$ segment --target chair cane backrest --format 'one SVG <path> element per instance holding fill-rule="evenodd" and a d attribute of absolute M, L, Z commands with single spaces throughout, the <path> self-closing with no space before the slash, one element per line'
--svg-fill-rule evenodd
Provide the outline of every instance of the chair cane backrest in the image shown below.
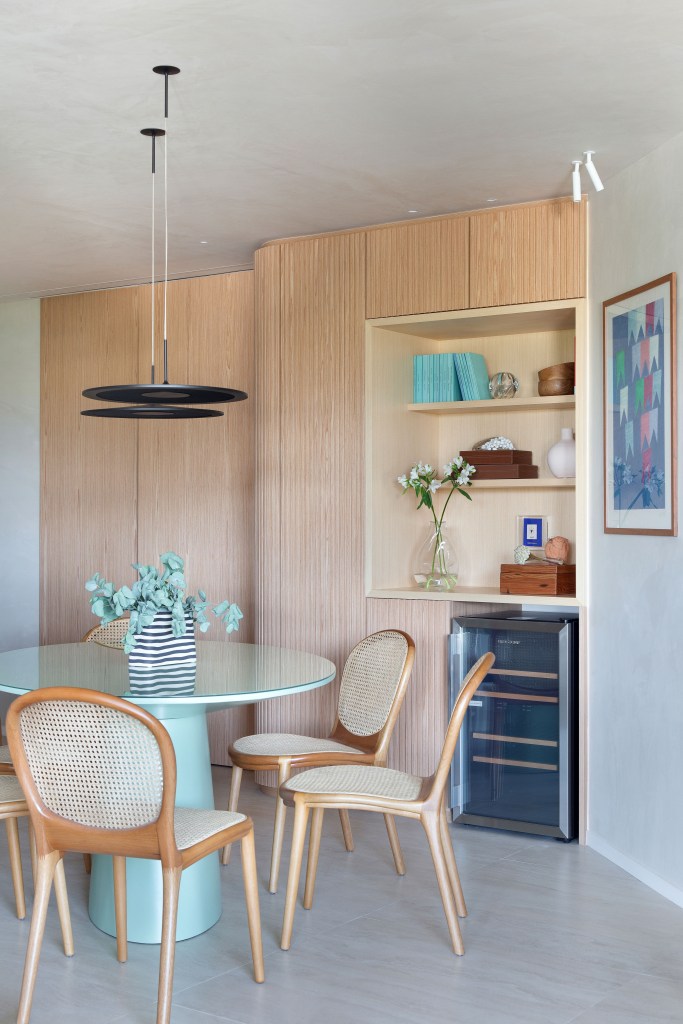
<path fill-rule="evenodd" d="M 98 845 L 111 845 L 113 835 L 117 847 L 137 830 L 145 834 L 144 855 L 153 855 L 160 850 L 156 827 L 163 815 L 166 830 L 172 827 L 175 792 L 175 755 L 166 730 L 151 715 L 127 701 L 93 691 L 71 688 L 57 688 L 25 694 L 14 702 L 7 715 L 8 736 L 18 776 L 30 805 L 37 809 L 48 839 L 58 831 L 62 841 L 53 847 L 58 849 L 71 836 L 76 844 L 67 848 L 89 850 L 85 832 L 97 829 Z"/>
<path fill-rule="evenodd" d="M 123 617 L 104 624 L 97 625 L 90 629 L 82 639 L 82 642 L 88 643 L 95 642 L 103 646 L 114 648 L 123 648 L 124 639 L 129 627 L 129 617 Z"/>
<path fill-rule="evenodd" d="M 475 663 L 466 676 L 455 703 L 450 719 L 438 766 L 434 776 L 430 799 L 440 800 L 448 778 L 457 742 L 466 711 L 472 698 L 496 659 L 492 653 L 486 653 Z"/>
<path fill-rule="evenodd" d="M 384 630 L 365 637 L 351 652 L 344 667 L 338 701 L 338 720 L 351 736 L 368 737 L 378 734 L 385 728 L 393 712 L 397 715 L 412 667 L 414 656 L 414 645 L 412 639 L 404 632 L 397 630 Z"/>

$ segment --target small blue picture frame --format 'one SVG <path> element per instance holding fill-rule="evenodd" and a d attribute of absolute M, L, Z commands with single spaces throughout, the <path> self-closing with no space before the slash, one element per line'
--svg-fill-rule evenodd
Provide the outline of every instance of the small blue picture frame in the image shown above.
<path fill-rule="evenodd" d="M 543 548 L 545 544 L 545 517 L 529 517 L 522 517 L 522 536 L 521 543 L 528 548 Z"/>

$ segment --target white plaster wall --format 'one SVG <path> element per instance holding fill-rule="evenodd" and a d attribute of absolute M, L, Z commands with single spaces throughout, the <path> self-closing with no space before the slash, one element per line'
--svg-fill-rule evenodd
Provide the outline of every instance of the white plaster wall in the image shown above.
<path fill-rule="evenodd" d="M 0 651 L 38 644 L 39 561 L 39 399 L 40 301 L 35 300 L 0 303 L 0 571 L 2 578 L 0 605 Z"/>
<path fill-rule="evenodd" d="M 603 528 L 602 431 L 602 301 L 675 271 L 683 281 L 683 134 L 610 180 L 604 192 L 590 197 L 589 289 L 590 307 L 590 410 L 593 435 L 590 440 L 589 582 L 589 802 L 588 843 L 683 906 L 683 815 L 680 810 L 683 775 L 683 522 L 680 538 L 604 535 Z M 680 316 L 677 325 L 679 344 L 678 394 L 683 400 L 683 339 Z M 683 416 L 679 413 L 678 447 L 680 451 Z"/>

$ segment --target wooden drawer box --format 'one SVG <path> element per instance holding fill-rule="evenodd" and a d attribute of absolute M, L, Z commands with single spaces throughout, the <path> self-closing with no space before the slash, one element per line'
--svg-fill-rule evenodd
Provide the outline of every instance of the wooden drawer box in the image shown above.
<path fill-rule="evenodd" d="M 526 595 L 548 595 L 575 596 L 576 588 L 576 565 L 569 565 L 539 564 L 501 564 L 500 575 L 500 590 L 501 594 Z"/>

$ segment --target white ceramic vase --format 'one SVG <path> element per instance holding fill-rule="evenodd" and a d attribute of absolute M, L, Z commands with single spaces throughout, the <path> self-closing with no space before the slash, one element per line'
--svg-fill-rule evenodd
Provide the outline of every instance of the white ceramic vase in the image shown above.
<path fill-rule="evenodd" d="M 547 464 L 554 477 L 561 478 L 574 478 L 576 471 L 576 460 L 575 443 L 572 428 L 561 428 L 561 440 L 550 448 L 547 454 Z"/>

